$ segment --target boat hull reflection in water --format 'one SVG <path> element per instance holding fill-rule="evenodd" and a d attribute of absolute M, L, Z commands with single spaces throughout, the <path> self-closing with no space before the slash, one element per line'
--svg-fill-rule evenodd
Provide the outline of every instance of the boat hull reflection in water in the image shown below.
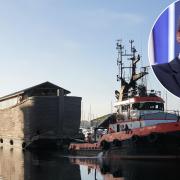
<path fill-rule="evenodd" d="M 96 179 L 101 180 L 152 180 L 179 180 L 180 176 L 179 169 L 180 165 L 179 161 L 172 160 L 150 161 L 137 161 L 121 160 L 119 156 L 112 156 L 104 158 L 81 158 L 65 157 L 59 152 L 35 152 L 23 151 L 19 149 L 15 149 L 0 147 L 0 179 L 7 180 L 68 180 L 92 180 Z"/>
<path fill-rule="evenodd" d="M 70 163 L 70 160 L 59 155 L 61 153 L 51 152 L 37 152 L 33 153 L 28 151 L 23 152 L 23 151 L 19 149 L 14 149 L 6 148 L 2 147 L 4 148 L 0 148 L 0 179 L 5 180 L 59 180 L 59 179 L 63 180 L 67 180 L 71 179 L 75 180 L 79 180 L 81 179 L 80 174 L 80 169 L 79 165 L 74 164 Z"/>
<path fill-rule="evenodd" d="M 84 158 L 78 159 L 79 158 L 71 159 L 72 164 L 73 163 L 78 164 L 85 169 L 85 166 L 87 171 L 91 171 L 88 169 L 95 169 L 94 177 L 95 175 L 97 175 L 101 174 L 101 178 L 107 180 L 160 180 L 179 180 L 180 178 L 180 174 L 178 170 L 180 166 L 180 161 L 163 159 L 155 160 L 123 160 L 118 156 L 114 156 L 104 158 L 96 159 L 88 159 Z M 94 179 L 99 180 L 99 177 L 96 176 Z"/>

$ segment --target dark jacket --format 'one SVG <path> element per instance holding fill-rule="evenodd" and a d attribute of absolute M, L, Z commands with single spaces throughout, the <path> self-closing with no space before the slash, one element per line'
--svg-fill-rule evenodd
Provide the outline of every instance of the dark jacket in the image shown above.
<path fill-rule="evenodd" d="M 161 83 L 165 88 L 175 95 L 179 97 L 180 97 L 180 59 L 176 58 L 175 59 L 168 63 L 163 64 L 153 65 L 152 67 L 154 71 L 154 72 Z"/>

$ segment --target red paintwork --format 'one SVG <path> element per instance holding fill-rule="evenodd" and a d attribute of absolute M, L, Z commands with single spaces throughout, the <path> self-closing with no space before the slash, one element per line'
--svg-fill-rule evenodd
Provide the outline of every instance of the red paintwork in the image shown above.
<path fill-rule="evenodd" d="M 106 141 L 111 142 L 115 139 L 124 140 L 131 138 L 134 135 L 142 136 L 146 136 L 152 133 L 164 133 L 180 131 L 180 122 L 174 122 L 176 123 L 171 123 L 157 124 L 153 126 L 145 127 L 143 127 L 131 130 L 133 132 L 127 133 L 125 131 L 121 132 L 118 132 L 104 135 L 98 143 L 99 143 L 99 145 L 102 140 L 106 140 Z"/>
<path fill-rule="evenodd" d="M 164 100 L 160 97 L 157 96 L 155 97 L 148 96 L 146 97 L 135 96 L 135 97 L 127 99 L 128 100 L 121 101 L 121 104 L 128 104 L 133 103 L 148 102 L 159 102 L 164 103 Z"/>
<path fill-rule="evenodd" d="M 132 136 L 137 135 L 143 137 L 141 136 L 146 136 L 152 133 L 162 133 L 175 132 L 180 131 L 180 122 L 176 122 L 174 123 L 156 124 L 157 125 L 147 127 L 139 128 L 131 130 L 131 132 L 127 133 L 125 131 L 121 132 L 119 132 L 103 135 L 99 142 L 97 143 L 88 143 L 78 144 L 74 143 L 70 144 L 70 145 L 69 149 L 72 150 L 92 150 L 100 149 L 100 145 L 101 141 L 105 140 L 105 141 L 109 142 L 113 142 L 114 139 L 117 139 L 121 141 L 124 140 L 130 139 Z"/>
<path fill-rule="evenodd" d="M 141 101 L 146 102 L 154 101 L 157 102 L 158 101 L 163 103 L 165 101 L 160 97 L 157 96 L 155 97 L 146 96 L 148 97 L 141 97 L 137 96 L 133 98 L 134 100 L 134 102 L 143 102 Z"/>
<path fill-rule="evenodd" d="M 115 133 L 115 131 L 111 128 L 109 127 L 108 131 L 111 133 Z"/>
<path fill-rule="evenodd" d="M 95 159 L 89 158 L 91 159 L 86 159 L 82 158 L 84 159 L 78 159 L 76 158 L 72 159 L 73 158 L 70 159 L 71 163 L 75 164 L 88 166 L 88 168 L 98 169 L 97 168 L 99 169 L 97 170 L 100 170 L 99 166 L 97 166 L 97 160 Z"/>
<path fill-rule="evenodd" d="M 97 143 L 83 143 L 81 144 L 71 143 L 69 147 L 69 150 L 99 150 L 99 147 Z"/>

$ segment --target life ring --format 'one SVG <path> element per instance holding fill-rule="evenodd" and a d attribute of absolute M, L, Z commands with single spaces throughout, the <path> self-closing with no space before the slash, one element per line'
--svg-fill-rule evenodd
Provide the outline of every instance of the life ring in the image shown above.
<path fill-rule="evenodd" d="M 139 141 L 140 137 L 137 135 L 133 135 L 131 139 L 131 140 L 133 143 L 137 143 Z"/>
<path fill-rule="evenodd" d="M 113 145 L 116 146 L 121 146 L 121 141 L 117 139 L 114 139 L 113 141 Z"/>
<path fill-rule="evenodd" d="M 104 140 L 100 143 L 100 147 L 101 146 L 103 150 L 108 150 L 110 147 L 110 143 Z"/>
<path fill-rule="evenodd" d="M 148 142 L 153 143 L 157 142 L 158 138 L 158 134 L 152 133 L 147 136 Z"/>

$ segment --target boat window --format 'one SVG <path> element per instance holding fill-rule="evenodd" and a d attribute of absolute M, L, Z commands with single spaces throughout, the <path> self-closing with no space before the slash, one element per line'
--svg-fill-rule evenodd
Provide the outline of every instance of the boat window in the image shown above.
<path fill-rule="evenodd" d="M 120 126 L 121 125 L 117 124 L 117 132 L 121 131 L 120 130 Z"/>
<path fill-rule="evenodd" d="M 137 110 L 135 109 L 139 109 L 140 103 L 135 103 L 133 104 L 132 105 L 132 109 Z"/>
<path fill-rule="evenodd" d="M 144 103 L 134 103 L 132 106 L 133 109 L 135 110 L 139 109 L 137 110 L 164 110 L 164 104 L 163 103 L 151 102 L 146 102 Z"/>
<path fill-rule="evenodd" d="M 120 126 L 121 132 L 124 128 L 124 125 L 123 124 Z"/>
<path fill-rule="evenodd" d="M 126 111 L 130 109 L 130 105 L 126 105 L 122 106 L 122 111 Z"/>

